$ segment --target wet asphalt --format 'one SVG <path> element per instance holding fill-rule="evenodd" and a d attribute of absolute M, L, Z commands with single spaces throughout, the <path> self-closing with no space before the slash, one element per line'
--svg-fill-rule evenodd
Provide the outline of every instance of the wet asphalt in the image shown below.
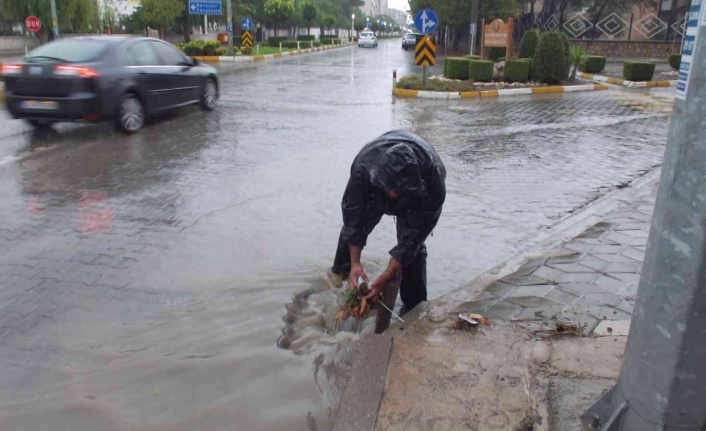
<path fill-rule="evenodd" d="M 339 204 L 352 158 L 365 143 L 388 130 L 405 127 L 427 138 L 438 150 L 448 169 L 448 197 L 440 223 L 428 241 L 430 298 L 460 287 L 490 267 L 530 247 L 555 224 L 586 205 L 659 166 L 663 154 L 672 95 L 670 88 L 636 92 L 612 91 L 446 102 L 391 97 L 393 68 L 402 76 L 417 71 L 412 52 L 402 52 L 398 39 L 382 42 L 377 49 L 348 48 L 253 64 L 220 64 L 222 98 L 218 109 L 210 114 L 193 107 L 155 119 L 143 132 L 133 136 L 120 135 L 109 125 L 61 125 L 52 132 L 35 132 L 2 112 L 0 121 L 0 371 L 0 429 L 113 430 L 327 430 L 340 391 L 343 359 L 325 356 L 318 349 L 299 355 L 276 347 L 286 306 L 299 291 L 323 286 L 321 279 L 332 259 L 341 222 Z M 381 270 L 394 243 L 394 220 L 385 217 L 372 236 L 363 256 L 371 275 Z"/>

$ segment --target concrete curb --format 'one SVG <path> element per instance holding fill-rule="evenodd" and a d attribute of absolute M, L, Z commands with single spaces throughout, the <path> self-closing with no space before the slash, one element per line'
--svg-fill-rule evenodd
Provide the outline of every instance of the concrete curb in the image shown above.
<path fill-rule="evenodd" d="M 462 92 L 442 92 L 415 90 L 410 90 L 397 88 L 393 88 L 393 95 L 401 97 L 432 99 L 441 99 L 446 100 L 483 97 L 503 97 L 523 95 L 571 92 L 581 92 L 588 91 L 607 90 L 609 86 L 597 84 L 587 84 L 589 85 L 565 86 L 558 86 L 527 88 L 493 90 Z"/>
<path fill-rule="evenodd" d="M 285 57 L 310 53 L 351 46 L 351 44 L 341 44 L 343 45 L 328 46 L 292 51 L 288 51 L 280 53 L 262 55 L 240 56 L 195 56 L 196 60 L 207 62 L 253 62 Z"/>
<path fill-rule="evenodd" d="M 656 81 L 642 82 L 630 81 L 622 79 L 578 72 L 577 76 L 586 80 L 623 86 L 629 88 L 642 88 L 665 87 L 676 86 L 677 80 L 663 81 Z"/>

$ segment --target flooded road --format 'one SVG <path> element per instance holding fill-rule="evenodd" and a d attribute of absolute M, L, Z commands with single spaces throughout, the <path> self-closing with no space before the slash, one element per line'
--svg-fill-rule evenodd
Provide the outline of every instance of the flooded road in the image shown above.
<path fill-rule="evenodd" d="M 157 430 L 161 431 L 272 430 L 328 430 L 346 371 L 350 337 L 313 336 L 317 342 L 295 352 L 276 347 L 287 308 L 297 293 L 325 289 L 323 274 L 331 264 L 341 223 L 340 202 L 352 158 L 365 143 L 390 129 L 408 128 L 434 143 L 447 168 L 447 204 L 433 236 L 427 241 L 430 297 L 435 297 L 460 287 L 490 267 L 531 246 L 533 239 L 567 215 L 661 164 L 671 95 L 669 89 L 630 93 L 616 91 L 461 101 L 392 100 L 392 69 L 402 76 L 414 71 L 412 53 L 401 50 L 397 39 L 381 42 L 378 49 L 347 48 L 251 65 L 220 64 L 222 95 L 219 108 L 213 114 L 190 109 L 159 119 L 137 136 L 124 137 L 107 126 L 61 125 L 55 133 L 36 133 L 2 113 L 0 137 L 0 430 Z M 363 254 L 370 276 L 381 270 L 394 243 L 394 221 L 384 217 Z"/>

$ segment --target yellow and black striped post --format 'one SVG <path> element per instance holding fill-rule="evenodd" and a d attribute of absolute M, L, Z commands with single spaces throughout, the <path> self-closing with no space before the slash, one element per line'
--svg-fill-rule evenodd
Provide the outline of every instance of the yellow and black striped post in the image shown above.
<path fill-rule="evenodd" d="M 250 49 L 253 45 L 253 39 L 251 33 L 245 30 L 242 34 L 242 38 L 241 45 L 244 49 L 244 47 L 250 47 Z"/>
<path fill-rule="evenodd" d="M 436 65 L 436 46 L 430 36 L 426 35 L 419 39 L 416 45 L 415 54 L 416 65 L 422 66 L 423 70 L 423 87 L 426 88 L 427 80 L 427 66 Z"/>

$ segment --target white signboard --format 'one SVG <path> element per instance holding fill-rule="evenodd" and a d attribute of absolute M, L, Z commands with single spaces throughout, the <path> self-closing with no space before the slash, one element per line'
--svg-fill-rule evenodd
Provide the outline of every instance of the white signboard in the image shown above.
<path fill-rule="evenodd" d="M 699 30 L 699 25 L 706 25 L 704 20 L 702 6 L 702 0 L 693 0 L 690 10 L 687 15 L 687 22 L 686 31 L 684 37 L 681 63 L 675 97 L 681 100 L 685 100 L 688 92 L 688 83 L 693 60 L 693 56 L 696 49 Z"/>

